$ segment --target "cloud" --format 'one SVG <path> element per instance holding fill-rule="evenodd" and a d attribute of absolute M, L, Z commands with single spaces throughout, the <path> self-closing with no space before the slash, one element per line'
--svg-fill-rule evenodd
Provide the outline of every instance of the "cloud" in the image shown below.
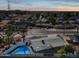
<path fill-rule="evenodd" d="M 10 3 L 17 4 L 25 5 L 32 6 L 32 4 L 28 2 L 21 1 L 15 0 L 17 1 L 13 0 L 10 0 Z"/>
<path fill-rule="evenodd" d="M 34 11 L 79 11 L 79 7 L 67 6 L 56 6 L 58 7 L 50 8 L 25 8 L 25 10 Z"/>
<path fill-rule="evenodd" d="M 79 11 L 79 7 L 77 6 L 61 6 L 63 5 L 56 7 L 57 10 L 62 11 Z"/>
<path fill-rule="evenodd" d="M 56 1 L 60 1 L 63 2 L 61 1 L 66 2 L 79 2 L 79 0 L 46 0 L 49 1 L 54 1 L 52 2 Z"/>

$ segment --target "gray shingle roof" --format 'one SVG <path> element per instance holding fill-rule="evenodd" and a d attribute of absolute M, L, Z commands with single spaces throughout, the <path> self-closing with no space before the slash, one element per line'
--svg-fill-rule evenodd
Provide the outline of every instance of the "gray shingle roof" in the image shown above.
<path fill-rule="evenodd" d="M 65 44 L 64 39 L 61 38 L 56 36 L 50 36 L 48 37 L 39 39 L 31 40 L 31 44 L 34 50 L 37 51 L 38 51 L 51 48 L 54 47 L 58 47 L 66 45 Z M 45 44 L 42 43 L 42 40 L 44 40 Z"/>

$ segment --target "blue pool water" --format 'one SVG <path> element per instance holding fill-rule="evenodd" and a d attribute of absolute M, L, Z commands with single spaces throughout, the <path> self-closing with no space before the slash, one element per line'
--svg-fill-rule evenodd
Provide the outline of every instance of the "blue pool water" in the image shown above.
<path fill-rule="evenodd" d="M 15 50 L 15 54 L 30 54 L 30 49 L 28 47 L 22 46 L 24 47 L 20 47 Z"/>

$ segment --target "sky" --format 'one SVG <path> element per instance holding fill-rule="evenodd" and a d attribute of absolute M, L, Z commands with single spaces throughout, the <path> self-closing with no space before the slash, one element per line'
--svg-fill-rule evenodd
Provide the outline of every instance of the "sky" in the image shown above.
<path fill-rule="evenodd" d="M 13 10 L 39 10 L 40 11 L 41 10 L 46 11 L 44 10 L 51 11 L 79 11 L 79 0 L 9 0 L 10 4 L 10 9 Z M 0 0 L 0 10 L 7 10 L 8 8 L 8 1 L 6 0 Z"/>

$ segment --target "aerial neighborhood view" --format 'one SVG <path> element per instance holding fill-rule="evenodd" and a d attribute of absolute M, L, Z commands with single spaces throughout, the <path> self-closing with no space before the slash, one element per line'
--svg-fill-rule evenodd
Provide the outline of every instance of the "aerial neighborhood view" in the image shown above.
<path fill-rule="evenodd" d="M 11 4 L 13 4 L 13 8 L 14 8 L 15 5 L 13 3 L 17 3 L 17 4 L 23 2 L 23 3 L 26 2 L 26 3 L 30 8 L 30 6 L 35 7 L 38 7 L 34 5 L 38 2 L 35 0 L 30 0 L 28 1 L 24 0 L 24 2 L 21 0 L 20 1 L 22 2 L 16 2 L 20 0 L 7 0 L 7 3 L 8 5 L 4 7 L 7 7 L 7 9 L 2 8 L 3 2 L 6 3 L 5 0 L 1 0 L 0 3 L 1 3 L 0 8 L 0 57 L 48 57 L 65 58 L 69 58 L 67 57 L 72 58 L 79 57 L 79 13 L 78 11 L 79 9 L 75 8 L 74 6 L 73 9 L 74 10 L 74 7 L 75 9 L 77 11 L 69 11 L 72 9 L 67 10 L 69 9 L 65 8 L 67 9 L 63 11 L 61 11 L 62 9 L 58 10 L 60 9 L 52 11 L 52 9 L 50 10 L 49 11 L 47 7 L 44 11 L 44 9 L 36 8 L 35 9 L 29 8 L 25 10 L 16 9 L 14 11 L 11 6 L 12 6 Z M 48 0 L 39 1 L 39 0 L 38 1 L 43 3 L 43 2 L 48 3 L 53 0 L 48 1 Z M 79 2 L 79 1 L 75 0 L 74 3 L 75 3 Z M 17 5 L 17 8 L 21 7 L 19 6 Z M 38 6 L 43 6 L 38 4 Z M 64 1 L 62 0 L 57 0 L 60 1 Z M 47 5 L 50 6 L 50 4 Z M 69 0 L 72 1 L 74 0 Z M 54 2 L 56 2 L 55 0 Z M 24 6 L 20 6 L 22 7 Z M 67 1 L 66 2 L 67 4 Z"/>

